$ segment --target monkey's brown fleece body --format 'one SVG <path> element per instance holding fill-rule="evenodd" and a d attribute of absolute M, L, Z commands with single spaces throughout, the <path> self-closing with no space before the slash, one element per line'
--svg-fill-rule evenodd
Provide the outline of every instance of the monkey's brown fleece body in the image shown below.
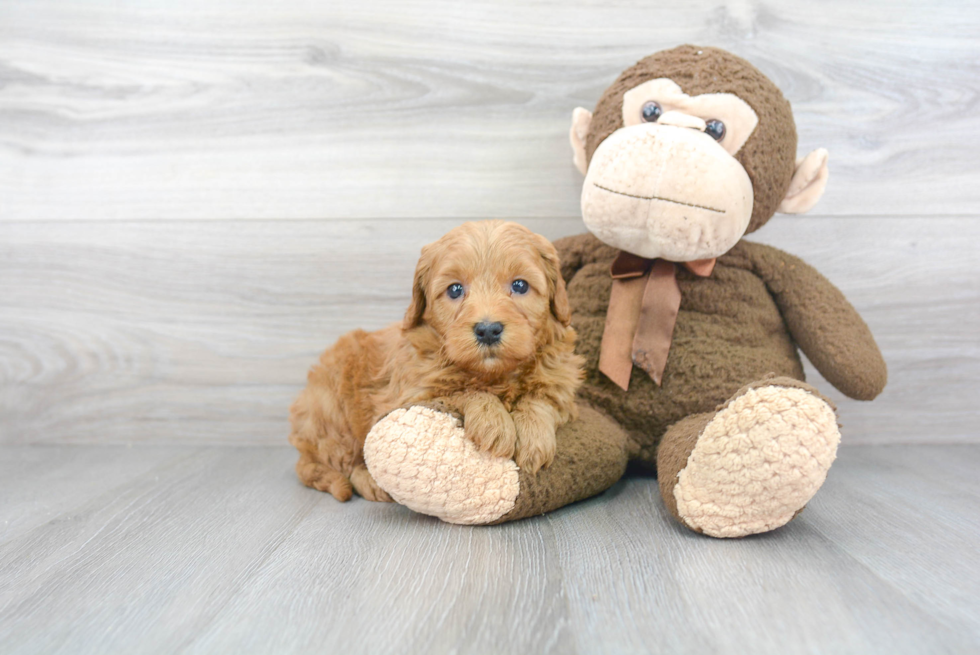
<path fill-rule="evenodd" d="M 682 297 L 661 385 L 656 385 L 640 367 L 634 367 L 626 392 L 597 370 L 613 279 L 609 269 L 620 252 L 588 233 L 555 242 L 578 340 L 576 351 L 586 358 L 586 379 L 580 391 L 581 417 L 557 430 L 557 456 L 551 467 L 533 476 L 521 471 L 515 507 L 492 522 L 503 522 L 546 512 L 602 491 L 617 482 L 631 457 L 656 466 L 666 509 L 689 528 L 715 536 L 742 536 L 774 529 L 792 518 L 819 487 L 835 455 L 839 434 L 832 404 L 804 382 L 800 349 L 830 383 L 849 397 L 868 401 L 882 392 L 887 376 L 885 363 L 866 324 L 837 288 L 798 257 L 742 239 L 718 259 L 710 275 L 702 279 L 678 267 L 677 279 Z M 688 95 L 733 94 L 749 105 L 759 119 L 755 130 L 734 156 L 750 178 L 755 204 L 744 235 L 755 231 L 769 220 L 795 184 L 797 138 L 790 105 L 776 86 L 747 61 L 721 50 L 687 45 L 650 55 L 624 71 L 601 97 L 583 135 L 573 114 L 572 143 L 584 144 L 582 155 L 586 169 L 600 144 L 623 126 L 623 94 L 650 80 L 669 78 Z M 748 518 L 745 509 L 760 511 Z M 727 512 L 738 517 L 726 523 Z M 682 155 L 671 161 L 684 165 Z"/>
<path fill-rule="evenodd" d="M 784 386 L 805 380 L 798 345 L 827 379 L 850 397 L 872 399 L 886 383 L 887 371 L 868 327 L 837 288 L 804 261 L 772 247 L 743 240 L 719 260 L 710 276 L 702 279 L 683 270 L 677 274 L 683 296 L 662 384 L 659 388 L 641 368 L 635 366 L 628 391 L 623 391 L 598 371 L 599 352 L 612 281 L 608 271 L 618 252 L 588 233 L 555 241 L 561 260 L 578 341 L 577 351 L 586 357 L 586 379 L 578 395 L 601 412 L 581 412 L 582 420 L 566 425 L 558 431 L 559 457 L 552 469 L 533 476 L 521 475 L 521 494 L 514 509 L 496 523 L 544 513 L 603 490 L 622 477 L 628 454 L 655 467 L 661 439 L 670 426 L 692 415 L 712 413 L 745 386 L 775 376 Z M 583 490 L 582 478 L 588 476 L 595 484 Z"/>
<path fill-rule="evenodd" d="M 556 241 L 573 313 L 572 323 L 578 333 L 578 352 L 586 357 L 586 381 L 579 394 L 624 427 L 640 449 L 640 457 L 655 463 L 657 445 L 668 427 L 688 415 L 712 411 L 746 383 L 773 375 L 805 380 L 797 345 L 801 347 L 827 379 L 852 398 L 871 399 L 883 388 L 887 372 L 869 329 L 842 294 L 817 271 L 798 258 L 774 248 L 744 240 L 719 259 L 710 277 L 700 278 L 683 270 L 677 273 L 682 299 L 662 384 L 659 388 L 641 368 L 635 367 L 626 393 L 598 371 L 598 358 L 612 282 L 608 271 L 618 252 L 588 233 Z M 847 362 L 846 370 L 837 364 Z"/>

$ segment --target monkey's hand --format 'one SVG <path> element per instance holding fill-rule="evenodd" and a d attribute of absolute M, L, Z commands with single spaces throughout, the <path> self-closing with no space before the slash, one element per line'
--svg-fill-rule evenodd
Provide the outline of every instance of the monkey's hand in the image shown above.
<path fill-rule="evenodd" d="M 821 274 L 800 259 L 772 247 L 749 242 L 742 242 L 749 245 L 753 263 L 775 301 L 795 341 L 821 374 L 841 392 L 854 399 L 871 400 L 882 391 L 887 380 L 887 368 L 879 349 L 866 323 L 838 289 Z"/>

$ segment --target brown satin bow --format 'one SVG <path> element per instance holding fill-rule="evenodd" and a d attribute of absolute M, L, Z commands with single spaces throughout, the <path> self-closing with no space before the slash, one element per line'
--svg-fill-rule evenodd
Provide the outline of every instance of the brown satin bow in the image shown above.
<path fill-rule="evenodd" d="M 659 387 L 661 383 L 682 295 L 676 279 L 677 264 L 661 259 L 646 259 L 621 250 L 611 269 L 613 283 L 600 351 L 599 370 L 624 390 L 628 389 L 633 363 L 645 370 Z M 680 263 L 688 270 L 701 277 L 711 275 L 716 259 L 707 259 Z"/>

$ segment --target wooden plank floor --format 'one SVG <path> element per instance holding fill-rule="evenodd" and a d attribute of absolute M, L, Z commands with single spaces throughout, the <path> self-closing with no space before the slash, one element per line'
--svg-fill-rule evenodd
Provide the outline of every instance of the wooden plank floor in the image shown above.
<path fill-rule="evenodd" d="M 676 526 L 664 512 L 653 478 L 630 477 L 599 497 L 542 517 L 502 526 L 474 528 L 446 525 L 398 506 L 354 500 L 346 505 L 299 485 L 292 475 L 293 451 L 286 447 L 0 446 L 0 652 L 7 653 L 751 653 L 967 653 L 980 648 L 980 483 L 980 445 L 844 447 L 824 488 L 799 519 L 775 533 L 741 540 L 710 540 Z"/>

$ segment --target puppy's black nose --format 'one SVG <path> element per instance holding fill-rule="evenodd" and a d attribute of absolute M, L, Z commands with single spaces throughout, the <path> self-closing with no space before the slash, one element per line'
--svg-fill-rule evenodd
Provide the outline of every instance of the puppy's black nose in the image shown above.
<path fill-rule="evenodd" d="M 473 327 L 478 342 L 487 345 L 492 345 L 498 342 L 504 329 L 503 325 L 499 322 L 480 322 Z"/>

